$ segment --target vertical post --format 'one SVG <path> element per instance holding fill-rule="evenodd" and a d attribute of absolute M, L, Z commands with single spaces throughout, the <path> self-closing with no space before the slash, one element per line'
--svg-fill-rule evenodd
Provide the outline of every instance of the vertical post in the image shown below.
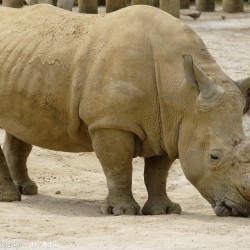
<path fill-rule="evenodd" d="M 38 4 L 38 0 L 26 0 L 27 4 L 30 5 Z"/>
<path fill-rule="evenodd" d="M 132 0 L 132 5 L 139 5 L 140 4 L 149 5 L 153 6 L 154 4 L 154 0 Z"/>
<path fill-rule="evenodd" d="M 38 4 L 44 3 L 53 5 L 53 1 L 51 0 L 38 0 Z"/>
<path fill-rule="evenodd" d="M 111 0 L 106 0 L 106 11 L 107 13 L 118 10 L 119 9 L 123 8 L 127 6 L 127 1 L 125 0 L 115 0 L 117 1 Z"/>
<path fill-rule="evenodd" d="M 196 0 L 196 10 L 206 12 L 211 12 L 215 11 L 215 0 Z"/>
<path fill-rule="evenodd" d="M 178 18 L 180 18 L 180 0 L 160 0 L 160 8 L 165 11 L 174 16 Z"/>
<path fill-rule="evenodd" d="M 8 7 L 16 8 L 20 8 L 23 7 L 23 0 L 3 0 L 2 2 L 3 6 Z"/>
<path fill-rule="evenodd" d="M 244 10 L 244 1 L 242 0 L 223 0 L 223 10 L 224 12 L 233 13 L 243 12 Z"/>
<path fill-rule="evenodd" d="M 74 4 L 74 0 L 58 0 L 57 5 L 57 7 L 67 10 L 72 11 L 73 6 Z"/>
<path fill-rule="evenodd" d="M 105 6 L 105 0 L 98 0 L 98 5 L 103 6 Z"/>
<path fill-rule="evenodd" d="M 86 13 L 97 14 L 97 7 L 98 5 L 97 0 L 78 0 L 78 9 L 79 13 Z"/>
<path fill-rule="evenodd" d="M 154 0 L 154 5 L 152 6 L 159 7 L 159 0 Z M 249 0 L 249 1 L 250 1 L 250 0 Z"/>
<path fill-rule="evenodd" d="M 189 9 L 190 7 L 190 0 L 180 0 L 180 8 L 183 9 Z"/>

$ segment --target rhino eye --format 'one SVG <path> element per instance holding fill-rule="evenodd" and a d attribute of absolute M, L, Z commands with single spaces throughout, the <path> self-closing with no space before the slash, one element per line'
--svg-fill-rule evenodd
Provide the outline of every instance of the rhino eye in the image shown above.
<path fill-rule="evenodd" d="M 210 170 L 216 170 L 221 169 L 219 168 L 224 166 L 221 164 L 223 160 L 223 152 L 222 150 L 214 149 L 212 151 L 211 149 L 208 155 L 208 162 L 210 163 L 208 167 L 209 167 Z"/>
<path fill-rule="evenodd" d="M 222 151 L 220 150 L 211 150 L 209 156 L 210 163 L 213 165 L 217 164 L 219 161 L 220 163 L 220 161 L 222 157 Z"/>
<path fill-rule="evenodd" d="M 212 160 L 219 160 L 219 156 L 214 154 L 211 154 L 210 156 Z"/>

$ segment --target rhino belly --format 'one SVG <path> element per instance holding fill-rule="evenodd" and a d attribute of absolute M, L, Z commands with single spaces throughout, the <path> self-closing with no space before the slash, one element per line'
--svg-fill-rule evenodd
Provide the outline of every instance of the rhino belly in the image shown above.
<path fill-rule="evenodd" d="M 52 107 L 53 103 L 47 102 L 41 102 L 33 97 L 18 95 L 12 96 L 14 95 L 1 98 L 0 113 L 0 127 L 16 137 L 30 144 L 53 150 L 72 152 L 92 151 L 91 141 L 86 124 L 77 117 L 70 117 L 56 106 Z"/>
<path fill-rule="evenodd" d="M 67 117 L 56 110 L 55 107 L 50 106 L 50 103 L 46 103 L 34 104 L 35 100 L 31 100 L 27 97 L 17 96 L 14 102 L 12 97 L 10 98 L 7 97 L 1 98 L 0 117 L 0 127 L 16 137 L 30 144 L 53 150 L 72 152 L 92 151 L 91 141 L 86 124 L 79 119 Z"/>

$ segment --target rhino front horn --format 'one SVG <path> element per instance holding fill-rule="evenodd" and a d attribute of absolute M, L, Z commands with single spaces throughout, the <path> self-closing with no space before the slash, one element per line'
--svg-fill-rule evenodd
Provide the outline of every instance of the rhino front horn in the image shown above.
<path fill-rule="evenodd" d="M 183 56 L 183 62 L 185 75 L 187 82 L 198 89 L 199 89 L 201 96 L 201 98 L 207 100 L 211 101 L 211 102 L 216 100 L 224 91 L 222 87 L 216 84 L 214 80 L 206 75 L 194 62 L 193 64 L 193 59 L 191 55 L 185 54 Z"/>

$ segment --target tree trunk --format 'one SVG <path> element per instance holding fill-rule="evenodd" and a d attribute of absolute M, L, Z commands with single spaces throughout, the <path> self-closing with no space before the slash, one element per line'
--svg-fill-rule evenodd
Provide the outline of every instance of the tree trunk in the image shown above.
<path fill-rule="evenodd" d="M 223 0 L 223 11 L 225 12 L 232 13 L 243 12 L 244 10 L 244 5 L 243 0 Z"/>
<path fill-rule="evenodd" d="M 196 0 L 196 10 L 200 11 L 209 12 L 215 11 L 215 0 Z"/>
<path fill-rule="evenodd" d="M 23 7 L 23 0 L 3 0 L 2 2 L 3 6 L 8 7 L 16 8 L 20 8 Z"/>
<path fill-rule="evenodd" d="M 122 8 L 127 6 L 127 0 L 106 0 L 106 12 L 108 13 L 114 11 L 115 11 Z"/>
<path fill-rule="evenodd" d="M 132 0 L 132 5 L 141 5 L 139 4 L 149 5 L 153 6 L 154 4 L 154 0 Z"/>
<path fill-rule="evenodd" d="M 178 18 L 180 17 L 180 0 L 160 0 L 160 8 L 165 11 L 174 16 Z"/>
<path fill-rule="evenodd" d="M 97 12 L 97 7 L 98 3 L 97 0 L 78 0 L 78 5 L 79 13 L 89 13 L 96 14 Z"/>
<path fill-rule="evenodd" d="M 190 0 L 180 0 L 180 8 L 183 9 L 189 9 L 190 7 Z"/>

